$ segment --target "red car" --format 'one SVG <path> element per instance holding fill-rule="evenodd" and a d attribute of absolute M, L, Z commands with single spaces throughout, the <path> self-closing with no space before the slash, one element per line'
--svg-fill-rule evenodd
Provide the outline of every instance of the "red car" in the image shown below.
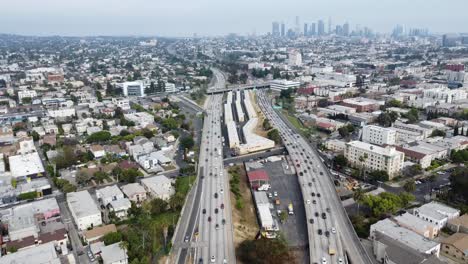
<path fill-rule="evenodd" d="M 221 209 L 224 209 L 224 204 L 221 204 Z"/>

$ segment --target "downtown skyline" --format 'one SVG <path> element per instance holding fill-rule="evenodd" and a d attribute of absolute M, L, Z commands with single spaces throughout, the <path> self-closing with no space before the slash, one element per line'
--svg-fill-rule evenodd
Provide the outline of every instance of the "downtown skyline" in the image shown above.
<path fill-rule="evenodd" d="M 334 25 L 349 22 L 352 30 L 357 25 L 366 26 L 379 33 L 391 33 L 396 24 L 400 24 L 410 28 L 428 28 L 435 33 L 458 33 L 467 32 L 465 26 L 468 22 L 468 18 L 462 12 L 468 8 L 468 2 L 459 0 L 451 1 L 450 6 L 445 2 L 435 0 L 406 2 L 402 0 L 381 2 L 378 7 L 370 0 L 345 1 L 335 0 L 324 2 L 317 2 L 298 0 L 286 3 L 273 3 L 263 0 L 252 2 L 242 0 L 231 3 L 221 3 L 211 0 L 204 0 L 193 2 L 178 0 L 169 3 L 158 1 L 151 2 L 143 0 L 138 0 L 131 3 L 105 0 L 95 3 L 89 0 L 85 0 L 78 3 L 65 3 L 55 0 L 47 0 L 40 3 L 29 0 L 3 3 L 3 9 L 8 11 L 0 19 L 0 33 L 43 36 L 50 35 L 77 36 L 110 35 L 133 35 L 183 37 L 196 35 L 203 36 L 218 36 L 234 33 L 243 35 L 255 33 L 261 35 L 271 31 L 271 21 L 285 22 L 289 27 L 294 27 L 296 15 L 300 17 L 301 25 L 322 19 L 327 23 L 330 16 Z"/>

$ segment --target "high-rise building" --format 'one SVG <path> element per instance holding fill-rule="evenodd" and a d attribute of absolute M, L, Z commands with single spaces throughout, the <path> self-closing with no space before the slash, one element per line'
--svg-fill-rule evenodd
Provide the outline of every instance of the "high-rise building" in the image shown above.
<path fill-rule="evenodd" d="M 291 50 L 288 55 L 288 62 L 289 66 L 301 66 L 302 64 L 302 56 L 300 52 L 296 50 Z"/>
<path fill-rule="evenodd" d="M 332 21 L 330 16 L 328 19 L 328 33 L 327 31 L 328 34 L 332 34 Z"/>
<path fill-rule="evenodd" d="M 312 23 L 310 27 L 310 34 L 311 36 L 315 36 L 316 34 L 316 23 Z"/>
<path fill-rule="evenodd" d="M 299 16 L 296 16 L 295 23 L 295 31 L 296 35 L 300 35 L 300 21 Z"/>
<path fill-rule="evenodd" d="M 370 125 L 368 125 L 363 127 L 362 132 L 362 141 L 365 142 L 380 145 L 391 145 L 395 144 L 396 140 L 396 131 L 390 128 L 386 128 L 378 126 Z"/>
<path fill-rule="evenodd" d="M 306 23 L 304 23 L 304 33 L 303 31 L 304 36 L 308 36 L 309 35 L 308 28 L 308 24 Z"/>
<path fill-rule="evenodd" d="M 280 27 L 278 22 L 273 22 L 272 25 L 272 36 L 276 37 L 280 36 Z"/>
<path fill-rule="evenodd" d="M 350 32 L 350 29 L 349 24 L 347 21 L 343 26 L 343 35 L 345 36 L 349 36 Z"/>
<path fill-rule="evenodd" d="M 285 25 L 283 21 L 281 24 L 281 37 L 284 37 L 286 33 L 285 30 Z"/>
<path fill-rule="evenodd" d="M 323 21 L 324 20 L 319 20 L 318 23 L 318 27 L 317 32 L 319 36 L 321 36 L 325 34 L 325 25 Z"/>

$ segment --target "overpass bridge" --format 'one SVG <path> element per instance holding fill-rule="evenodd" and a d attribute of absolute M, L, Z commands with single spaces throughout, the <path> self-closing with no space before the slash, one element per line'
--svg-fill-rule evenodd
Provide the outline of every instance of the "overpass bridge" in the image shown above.
<path fill-rule="evenodd" d="M 258 83 L 243 85 L 233 85 L 225 87 L 212 87 L 208 89 L 207 88 L 207 93 L 210 94 L 224 93 L 230 91 L 242 90 L 247 89 L 261 89 L 270 88 L 270 82 L 260 82 L 262 83 Z"/>

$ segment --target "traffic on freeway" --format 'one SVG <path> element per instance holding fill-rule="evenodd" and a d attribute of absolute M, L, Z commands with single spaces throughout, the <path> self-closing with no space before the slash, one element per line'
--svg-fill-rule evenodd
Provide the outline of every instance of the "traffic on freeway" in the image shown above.
<path fill-rule="evenodd" d="M 310 257 L 310 263 L 318 263 L 322 264 L 333 263 L 371 263 L 370 260 L 359 241 L 337 195 L 327 169 L 316 152 L 312 148 L 303 138 L 290 127 L 286 123 L 273 109 L 270 101 L 265 91 L 258 91 L 258 102 L 263 112 L 273 125 L 279 131 L 285 145 L 294 164 L 301 188 L 305 207 L 308 226 L 309 249 Z"/>

